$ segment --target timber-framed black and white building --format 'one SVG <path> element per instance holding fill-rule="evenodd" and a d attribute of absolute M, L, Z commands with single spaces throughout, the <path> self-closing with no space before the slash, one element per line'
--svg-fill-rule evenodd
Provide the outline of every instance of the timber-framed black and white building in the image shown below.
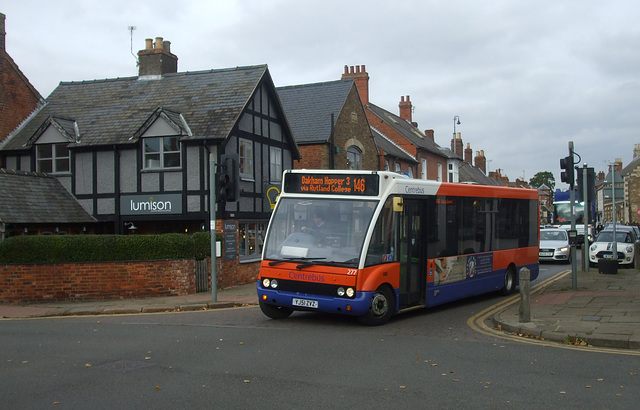
<path fill-rule="evenodd" d="M 220 162 L 222 155 L 237 154 L 240 187 L 238 201 L 218 205 L 217 219 L 236 227 L 238 241 L 237 252 L 240 261 L 260 259 L 261 235 L 266 228 L 284 169 L 293 168 L 293 161 L 301 157 L 288 124 L 267 66 L 263 65 L 191 72 L 177 72 L 177 58 L 170 50 L 170 43 L 159 38 L 146 40 L 146 48 L 138 53 L 140 74 L 135 77 L 60 83 L 43 104 L 0 144 L 0 156 L 3 167 L 9 170 L 43 173 L 54 176 L 96 222 L 63 227 L 70 233 L 78 233 L 82 230 L 98 233 L 158 233 L 208 231 L 210 227 L 209 198 L 211 164 Z M 52 228 L 5 221 L 6 236 Z"/>

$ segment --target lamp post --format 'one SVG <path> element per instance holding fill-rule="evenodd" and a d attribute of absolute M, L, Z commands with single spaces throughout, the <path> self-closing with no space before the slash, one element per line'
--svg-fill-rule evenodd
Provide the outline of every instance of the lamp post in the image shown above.
<path fill-rule="evenodd" d="M 460 125 L 461 123 L 458 115 L 455 115 L 453 119 L 453 135 L 455 139 L 457 135 L 456 132 L 456 125 Z"/>

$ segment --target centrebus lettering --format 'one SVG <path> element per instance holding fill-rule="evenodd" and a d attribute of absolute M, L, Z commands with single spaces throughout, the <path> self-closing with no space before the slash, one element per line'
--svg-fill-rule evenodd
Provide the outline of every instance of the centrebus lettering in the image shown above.
<path fill-rule="evenodd" d="M 425 193 L 425 189 L 420 187 L 414 187 L 408 186 L 406 187 L 405 188 L 405 193 L 412 194 L 423 194 Z"/>
<path fill-rule="evenodd" d="M 291 279 L 307 281 L 316 282 L 325 282 L 325 277 L 322 275 L 313 274 L 309 274 L 302 272 L 289 271 L 289 278 Z"/>

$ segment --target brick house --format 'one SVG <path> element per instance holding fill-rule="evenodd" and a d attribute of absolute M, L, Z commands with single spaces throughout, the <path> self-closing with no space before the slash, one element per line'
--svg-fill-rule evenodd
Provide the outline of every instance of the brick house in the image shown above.
<path fill-rule="evenodd" d="M 633 158 L 631 162 L 622 169 L 620 173 L 624 182 L 624 211 L 623 222 L 636 224 L 640 223 L 640 144 L 635 144 L 633 151 Z"/>
<path fill-rule="evenodd" d="M 378 151 L 362 104 L 353 80 L 340 80 L 329 82 L 281 87 L 277 90 L 295 139 L 301 153 L 301 158 L 295 164 L 295 168 L 320 169 L 377 169 L 378 159 Z"/>
<path fill-rule="evenodd" d="M 223 246 L 225 273 L 240 279 L 236 284 L 255 280 L 259 264 L 263 235 L 271 213 L 270 188 L 280 186 L 283 169 L 291 168 L 300 155 L 266 65 L 188 72 L 177 72 L 178 57 L 170 51 L 170 41 L 146 39 L 145 49 L 138 51 L 139 75 L 135 77 L 61 83 L 35 112 L 0 145 L 0 158 L 7 168 L 29 172 L 43 172 L 55 176 L 95 221 L 95 233 L 160 233 L 210 231 L 209 191 L 216 188 L 210 181 L 212 166 L 231 156 L 238 174 L 238 199 L 217 204 L 216 229 L 225 233 Z M 7 230 L 7 235 L 21 234 Z"/>
<path fill-rule="evenodd" d="M 42 97 L 29 81 L 6 51 L 6 37 L 5 24 L 6 16 L 0 12 L 0 142 L 35 110 L 43 101 Z M 2 161 L 0 157 L 0 167 L 2 167 Z"/>
<path fill-rule="evenodd" d="M 627 196 L 625 194 L 625 180 L 622 175 L 623 168 L 621 159 L 617 157 L 615 161 L 609 168 L 609 173 L 600 172 L 598 176 L 598 181 L 596 187 L 596 198 L 598 214 L 598 218 L 600 222 L 604 223 L 613 221 L 613 202 L 611 182 L 614 181 L 615 187 L 615 219 L 619 222 L 626 222 L 625 217 L 628 217 L 628 213 L 624 212 L 629 209 L 625 205 Z M 633 172 L 627 172 L 627 177 L 633 176 Z"/>
<path fill-rule="evenodd" d="M 381 155 L 379 169 L 403 172 L 411 177 L 441 181 L 449 181 L 449 164 L 451 164 L 451 175 L 457 175 L 457 166 L 459 159 L 450 159 L 434 141 L 434 134 L 432 130 L 423 132 L 418 129 L 417 124 L 412 121 L 412 104 L 409 96 L 401 98 L 399 105 L 399 115 L 394 114 L 370 102 L 369 97 L 369 76 L 364 66 L 349 67 L 345 65 L 342 79 L 354 79 L 362 102 L 365 107 L 370 126 L 377 132 L 382 135 L 412 156 L 415 161 L 407 162 L 400 161 L 390 164 L 389 159 Z"/>

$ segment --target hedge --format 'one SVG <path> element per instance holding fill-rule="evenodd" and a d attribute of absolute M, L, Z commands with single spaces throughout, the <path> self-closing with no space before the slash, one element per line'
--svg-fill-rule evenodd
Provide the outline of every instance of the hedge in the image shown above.
<path fill-rule="evenodd" d="M 41 263 L 86 262 L 136 260 L 148 260 L 193 258 L 200 260 L 210 257 L 210 234 L 206 232 L 199 232 L 192 235 L 178 234 L 144 235 L 29 235 L 10 237 L 0 243 L 0 263 Z M 222 235 L 217 233 L 216 241 L 221 241 Z"/>

